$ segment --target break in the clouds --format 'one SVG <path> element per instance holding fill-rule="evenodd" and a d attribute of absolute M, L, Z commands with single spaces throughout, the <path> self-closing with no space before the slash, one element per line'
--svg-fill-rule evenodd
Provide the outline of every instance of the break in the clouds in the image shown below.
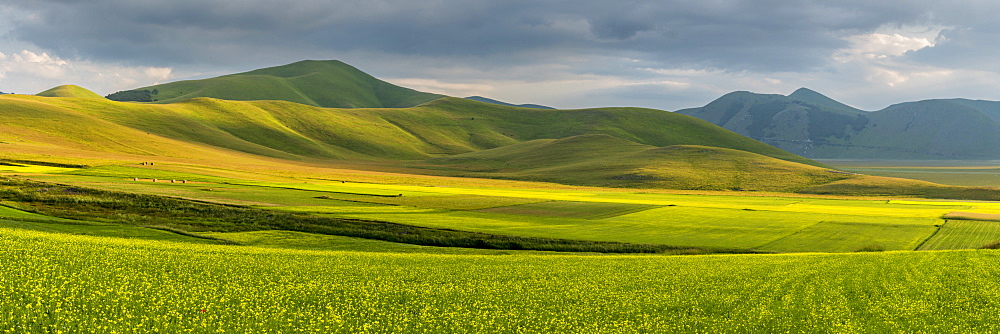
<path fill-rule="evenodd" d="M 17 1 L 0 0 L 0 52 L 6 53 L 0 90 L 36 90 L 24 84 L 73 80 L 99 92 L 197 73 L 220 74 L 288 63 L 303 59 L 341 59 L 373 74 L 410 87 L 455 95 L 484 95 L 519 103 L 543 103 L 563 107 L 623 105 L 672 109 L 703 104 L 732 89 L 785 94 L 801 86 L 811 87 L 848 103 L 872 109 L 903 100 L 936 97 L 1000 98 L 995 74 L 1000 71 L 993 55 L 1000 50 L 1000 31 L 993 23 L 1000 6 L 989 1 L 746 1 L 724 0 L 688 1 L 509 0 L 505 1 L 442 0 L 428 1 L 386 0 L 299 1 L 280 3 L 260 0 L 92 1 L 50 0 Z M 17 54 L 26 60 L 28 54 L 56 59 L 21 67 L 11 60 Z"/>
<path fill-rule="evenodd" d="M 134 88 L 138 85 L 146 85 L 159 82 L 163 82 L 171 78 L 172 69 L 168 68 L 152 67 L 130 67 L 101 64 L 85 61 L 67 60 L 52 56 L 46 53 L 36 53 L 26 50 L 22 50 L 16 53 L 8 54 L 0 52 L 0 83 L 12 82 L 16 84 L 2 90 L 7 93 L 33 94 L 58 85 L 67 84 L 88 83 L 92 87 L 100 88 L 106 91 L 114 91 Z"/>

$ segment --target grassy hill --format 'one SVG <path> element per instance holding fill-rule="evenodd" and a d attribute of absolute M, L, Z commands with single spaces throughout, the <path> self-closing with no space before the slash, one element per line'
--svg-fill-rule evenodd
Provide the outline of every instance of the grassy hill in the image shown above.
<path fill-rule="evenodd" d="M 572 110 L 547 110 L 510 107 L 456 98 L 443 98 L 411 108 L 322 108 L 284 101 L 234 101 L 200 98 L 169 104 L 136 104 L 92 98 L 56 98 L 22 95 L 0 95 L 0 116 L 10 121 L 0 124 L 0 142 L 6 159 L 45 161 L 85 165 L 115 164 L 124 161 L 172 161 L 224 166 L 263 166 L 281 164 L 333 164 L 349 168 L 437 175 L 486 177 L 592 186 L 789 191 L 809 191 L 828 194 L 890 194 L 897 181 L 879 179 L 880 187 L 822 187 L 832 181 L 857 177 L 825 171 L 820 164 L 686 115 L 642 108 L 603 108 Z M 961 188 L 910 188 L 907 193 L 913 196 L 994 199 L 992 192 L 972 194 Z M 936 125 L 949 124 L 944 117 Z"/>
<path fill-rule="evenodd" d="M 556 109 L 551 107 L 541 105 L 533 104 L 513 104 L 484 97 L 480 96 L 471 96 L 465 98 L 468 99 L 481 102 L 497 104 L 501 105 L 518 107 L 540 109 Z"/>
<path fill-rule="evenodd" d="M 151 102 L 162 103 L 178 102 L 198 97 L 208 97 L 220 99 L 241 101 L 262 100 L 281 100 L 322 107 L 353 108 L 393 108 L 410 107 L 442 97 L 442 95 L 421 92 L 391 84 L 373 77 L 351 66 L 339 61 L 316 61 L 308 60 L 285 65 L 207 79 L 181 81 L 138 88 L 129 92 L 146 92 Z"/>
<path fill-rule="evenodd" d="M 815 163 L 691 117 L 657 110 L 632 108 L 607 108 L 576 110 L 540 110 L 502 106 L 455 98 L 441 99 L 412 108 L 358 109 L 329 109 L 281 101 L 233 101 L 199 98 L 173 104 L 140 104 L 77 98 L 54 99 L 25 96 L 3 96 L 0 100 L 1 112 L 18 121 L 2 125 L 10 130 L 0 137 L 5 142 L 31 141 L 41 144 L 155 155 L 188 151 L 184 146 L 199 145 L 277 158 L 299 160 L 334 159 L 371 159 L 415 160 L 484 150 L 536 139 L 561 138 L 584 134 L 604 134 L 652 146 L 697 145 L 736 149 L 803 163 Z M 54 123 L 77 124 L 71 129 L 54 128 Z M 179 145 L 169 144 L 177 141 L 185 143 Z"/>
<path fill-rule="evenodd" d="M 36 94 L 37 96 L 50 97 L 67 97 L 90 98 L 99 98 L 103 99 L 103 97 L 93 92 L 79 86 L 73 85 L 61 85 Z"/>
<path fill-rule="evenodd" d="M 481 177 L 495 177 L 591 186 L 618 187 L 652 187 L 674 189 L 792 191 L 810 186 L 819 185 L 847 178 L 847 174 L 833 173 L 827 169 L 778 159 L 743 151 L 696 145 L 674 145 L 662 147 L 641 144 L 603 134 L 575 136 L 556 140 L 550 139 L 535 140 L 498 148 L 430 160 L 426 163 L 439 168 L 444 167 L 470 172 L 462 175 Z"/>
<path fill-rule="evenodd" d="M 1000 158 L 1000 103 L 959 99 L 947 100 L 930 100 L 897 104 L 878 111 L 866 112 L 843 104 L 808 89 L 801 89 L 788 96 L 742 92 L 730 93 L 703 107 L 677 111 L 697 117 L 750 137 L 800 155 L 813 158 L 904 159 L 957 159 L 984 160 Z"/>

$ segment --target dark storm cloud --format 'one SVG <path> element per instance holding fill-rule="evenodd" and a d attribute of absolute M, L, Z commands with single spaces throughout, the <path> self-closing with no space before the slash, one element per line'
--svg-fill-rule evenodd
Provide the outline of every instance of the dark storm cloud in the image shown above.
<path fill-rule="evenodd" d="M 888 23 L 906 24 L 927 20 L 927 12 L 885 2 L 843 1 L 825 5 L 812 2 L 786 1 L 474 1 L 452 0 L 426 1 L 306 1 L 280 2 L 253 0 L 163 1 L 154 2 L 121 0 L 72 1 L 36 0 L 29 2 L 7 2 L 33 15 L 15 25 L 14 37 L 66 55 L 147 65 L 167 65 L 197 63 L 267 62 L 309 55 L 336 54 L 347 50 L 449 58 L 502 57 L 514 54 L 544 50 L 557 56 L 568 56 L 574 53 L 621 54 L 674 66 L 702 66 L 729 70 L 796 71 L 822 66 L 836 49 L 846 46 L 841 36 L 848 31 L 868 31 Z"/>

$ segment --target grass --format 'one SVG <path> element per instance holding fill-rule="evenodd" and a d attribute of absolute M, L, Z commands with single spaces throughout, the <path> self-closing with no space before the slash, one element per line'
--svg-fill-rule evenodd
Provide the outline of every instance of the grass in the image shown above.
<path fill-rule="evenodd" d="M 80 221 L 65 223 L 61 223 L 50 220 L 35 221 L 20 219 L 8 219 L 0 218 L 0 227 L 4 228 L 30 230 L 52 233 L 133 239 L 155 240 L 202 244 L 226 244 L 228 241 L 212 238 L 200 237 L 154 228 L 139 226 L 125 226 L 117 224 L 104 224 Z"/>
<path fill-rule="evenodd" d="M 423 246 L 410 244 L 388 242 L 376 240 L 290 231 L 253 231 L 249 232 L 209 232 L 200 234 L 228 241 L 244 246 L 285 249 L 366 252 L 395 253 L 457 254 L 504 255 L 530 253 L 530 251 L 497 250 L 468 248 Z M 552 254 L 543 252 L 535 252 L 535 254 Z"/>
<path fill-rule="evenodd" d="M 990 200 L 1000 199 L 1000 192 L 994 189 L 918 184 L 911 181 L 833 173 L 809 165 L 819 164 L 784 152 L 691 117 L 649 109 L 605 108 L 574 110 L 539 110 L 501 106 L 448 97 L 406 109 L 330 109 L 280 101 L 230 101 L 202 98 L 164 105 L 123 103 L 99 99 L 53 98 L 19 95 L 0 95 L 0 116 L 10 121 L 0 125 L 0 141 L 6 158 L 94 166 L 78 173 L 107 173 L 108 165 L 135 167 L 139 162 L 154 160 L 162 178 L 208 176 L 204 172 L 178 169 L 163 174 L 160 165 L 206 166 L 229 171 L 258 172 L 258 178 L 277 170 L 302 177 L 304 169 L 329 179 L 329 163 L 360 171 L 338 172 L 349 180 L 383 178 L 367 171 L 389 171 L 449 176 L 468 175 L 594 186 L 785 191 L 843 195 L 879 195 Z M 459 157 L 455 164 L 427 164 L 414 161 L 443 156 Z M 485 170 L 498 158 L 513 158 L 508 170 Z M 550 165 L 539 164 L 546 156 L 553 159 Z M 409 167 L 400 166 L 400 160 L 410 160 Z M 424 182 L 444 180 L 424 176 Z M 58 124 L 75 124 L 70 129 Z M 414 175 L 395 177 L 417 179 Z"/>
<path fill-rule="evenodd" d="M 482 332 L 725 333 L 768 332 L 996 332 L 999 304 L 995 298 L 1000 274 L 995 264 L 1000 258 L 996 251 L 886 252 L 855 254 L 698 256 L 692 257 L 631 256 L 450 255 L 304 251 L 188 244 L 61 235 L 0 228 L 0 251 L 8 259 L 0 264 L 0 300 L 0 327 L 16 332 L 99 331 L 163 332 L 346 333 L 417 332 L 468 333 Z"/>
<path fill-rule="evenodd" d="M 62 172 L 66 174 L 88 176 L 100 176 L 126 178 L 130 179 L 135 178 L 146 180 L 175 180 L 179 181 L 183 180 L 197 182 L 203 182 L 224 183 L 234 180 L 230 178 L 217 177 L 200 174 L 165 170 L 155 169 L 155 165 L 151 166 L 144 166 L 137 164 L 134 166 L 116 166 L 112 165 L 64 171 Z"/>
<path fill-rule="evenodd" d="M 250 181 L 240 185 L 236 178 L 225 184 L 183 184 L 136 182 L 113 177 L 53 175 L 39 178 L 62 183 L 74 183 L 110 190 L 156 194 L 229 204 L 252 205 L 263 209 L 340 219 L 390 222 L 398 224 L 530 238 L 562 239 L 732 249 L 756 249 L 788 251 L 853 251 L 877 241 L 886 250 L 913 249 L 915 238 L 943 222 L 942 217 L 956 211 L 989 214 L 1000 213 L 1000 204 L 984 202 L 855 199 L 787 194 L 744 196 L 734 192 L 682 194 L 616 191 L 591 188 L 567 189 L 492 188 L 318 181 L 290 183 Z M 815 225 L 823 221 L 844 223 L 844 230 Z M 407 194 L 401 197 L 372 196 L 367 194 Z M 177 226 L 178 228 L 199 230 L 206 227 Z M 257 226 L 260 230 L 276 228 Z M 862 238 L 867 233 L 879 235 Z M 831 240 L 841 240 L 842 246 Z"/>
<path fill-rule="evenodd" d="M 822 252 L 834 252 L 902 250 L 914 250 L 937 230 L 935 226 L 907 224 L 855 223 L 847 223 L 831 221 L 822 221 L 758 248 L 762 250 L 781 252 L 794 251 L 805 249 Z"/>
<path fill-rule="evenodd" d="M 623 253 L 675 253 L 688 254 L 722 252 L 747 252 L 743 250 L 732 249 L 627 243 L 610 241 L 577 240 L 509 235 L 502 235 L 443 229 L 425 228 L 391 223 L 373 219 L 356 219 L 285 213 L 251 208 L 202 203 L 159 196 L 141 195 L 43 183 L 9 180 L 0 180 L 0 198 L 14 203 L 19 207 L 47 216 L 115 224 L 154 227 L 183 234 L 191 232 L 234 232 L 264 230 L 282 230 L 355 237 L 431 246 L 498 249 Z"/>
<path fill-rule="evenodd" d="M 920 247 L 920 250 L 933 250 L 964 249 L 981 248 L 1000 240 L 1000 222 L 994 221 L 958 220 L 947 220 L 945 223 L 941 224 L 940 229 L 936 234 Z"/>
<path fill-rule="evenodd" d="M 618 203 L 580 202 L 560 201 L 551 201 L 547 202 L 534 203 L 500 207 L 478 210 L 479 212 L 533 216 L 562 217 L 593 219 L 608 218 L 655 208 L 658 206 L 644 205 Z"/>
<path fill-rule="evenodd" d="M 102 99 L 105 98 L 93 92 L 79 86 L 73 85 L 61 85 L 36 94 L 37 96 L 50 97 L 79 98 L 93 98 Z"/>
<path fill-rule="evenodd" d="M 678 189 L 790 191 L 852 177 L 848 174 L 832 173 L 826 169 L 736 150 L 692 145 L 677 145 L 662 147 L 643 145 L 607 135 L 583 135 L 554 140 L 535 140 L 493 149 L 433 159 L 424 164 L 412 164 L 413 167 L 462 170 L 464 176 L 505 178 L 604 187 L 650 187 Z"/>
<path fill-rule="evenodd" d="M 815 163 L 730 132 L 695 118 L 656 110 L 632 108 L 607 108 L 576 110 L 540 110 L 501 106 L 454 98 L 441 99 L 412 108 L 394 109 L 330 109 L 279 101 L 229 101 L 201 98 L 163 105 L 124 103 L 98 99 L 46 98 L 18 95 L 0 98 L 4 118 L 11 118 L 0 140 L 11 145 L 42 144 L 70 149 L 166 157 L 203 158 L 218 162 L 209 156 L 220 149 L 268 157 L 297 160 L 334 159 L 424 159 L 435 156 L 472 152 L 543 138 L 562 138 L 587 134 L 606 134 L 645 145 L 661 146 L 678 145 L 701 145 L 736 149 L 806 163 Z M 76 124 L 73 129 L 54 129 L 53 124 Z M 234 155 L 223 151 L 216 154 Z"/>

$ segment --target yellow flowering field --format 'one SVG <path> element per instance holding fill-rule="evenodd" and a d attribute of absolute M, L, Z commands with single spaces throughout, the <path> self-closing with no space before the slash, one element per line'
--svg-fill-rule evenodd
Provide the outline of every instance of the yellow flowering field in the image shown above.
<path fill-rule="evenodd" d="M 1000 331 L 1000 252 L 990 250 L 835 254 L 731 255 L 702 256 L 570 255 L 459 255 L 305 251 L 78 236 L 0 228 L 0 333 L 534 333 L 557 332 L 590 333 L 812 333 L 895 332 L 924 333 Z"/>

